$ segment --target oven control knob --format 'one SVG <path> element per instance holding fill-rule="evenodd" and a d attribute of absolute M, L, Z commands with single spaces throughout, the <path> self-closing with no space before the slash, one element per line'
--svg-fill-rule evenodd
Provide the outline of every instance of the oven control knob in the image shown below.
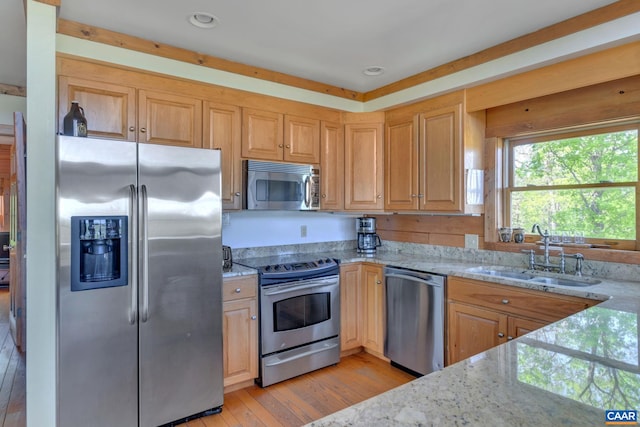
<path fill-rule="evenodd" d="M 288 271 L 292 269 L 293 268 L 289 265 L 285 265 L 283 266 L 287 271 L 288 269 Z"/>
<path fill-rule="evenodd" d="M 271 270 L 271 266 L 267 266 L 263 269 L 268 272 Z"/>
<path fill-rule="evenodd" d="M 318 264 L 322 265 L 322 263 L 323 265 L 325 261 L 321 259 L 319 261 L 318 259 Z"/>
<path fill-rule="evenodd" d="M 279 265 L 275 265 L 274 268 L 275 271 L 280 270 L 281 266 Z"/>

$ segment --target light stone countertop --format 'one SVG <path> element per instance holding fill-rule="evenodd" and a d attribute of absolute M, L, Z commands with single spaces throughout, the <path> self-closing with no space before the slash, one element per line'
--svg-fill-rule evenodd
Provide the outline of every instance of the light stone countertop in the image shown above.
<path fill-rule="evenodd" d="M 453 426 L 461 425 L 482 426 L 602 426 L 605 422 L 605 409 L 640 410 L 640 282 L 600 279 L 602 283 L 587 287 L 554 286 L 476 274 L 466 271 L 473 267 L 504 268 L 442 259 L 427 259 L 411 254 L 379 253 L 371 257 L 364 257 L 351 251 L 321 254 L 340 259 L 342 263 L 365 262 L 397 266 L 451 276 L 464 277 L 548 292 L 597 299 L 602 303 L 531 333 L 406 384 L 309 424 L 314 427 L 345 426 Z"/>
<path fill-rule="evenodd" d="M 603 302 L 595 306 L 519 338 L 428 375 L 309 424 L 314 427 L 345 426 L 454 426 L 458 425 L 491 426 L 602 426 L 605 422 L 605 409 L 640 409 L 640 282 L 602 279 L 600 284 L 587 287 L 555 286 L 477 274 L 467 271 L 473 267 L 504 268 L 498 265 L 484 265 L 410 254 L 379 252 L 374 256 L 363 256 L 352 251 L 321 252 L 322 257 L 338 258 L 342 263 L 366 262 L 403 267 L 443 275 L 464 277 L 524 288 L 595 299 Z M 257 271 L 235 264 L 223 277 L 252 274 Z M 283 261 L 299 255 L 270 258 L 270 262 Z M 320 254 L 302 254 L 312 260 Z"/>

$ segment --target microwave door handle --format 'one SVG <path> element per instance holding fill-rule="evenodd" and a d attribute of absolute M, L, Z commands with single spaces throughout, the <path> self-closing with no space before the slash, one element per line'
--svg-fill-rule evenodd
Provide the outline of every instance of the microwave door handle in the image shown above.
<path fill-rule="evenodd" d="M 305 204 L 306 208 L 309 208 L 311 203 L 311 178 L 310 176 L 306 176 L 305 181 Z"/>

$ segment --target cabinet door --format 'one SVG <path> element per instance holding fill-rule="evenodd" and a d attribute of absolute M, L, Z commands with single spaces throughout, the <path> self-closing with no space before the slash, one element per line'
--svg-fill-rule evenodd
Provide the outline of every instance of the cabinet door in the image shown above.
<path fill-rule="evenodd" d="M 541 328 L 545 326 L 550 323 L 547 322 L 536 320 L 522 318 L 514 316 L 509 316 L 508 323 L 508 335 L 507 339 L 510 340 L 524 335 L 537 329 Z"/>
<path fill-rule="evenodd" d="M 203 148 L 221 149 L 221 165 L 222 189 L 221 193 L 222 203 L 222 208 L 226 210 L 235 209 L 241 209 L 242 205 L 242 171 L 240 154 L 241 140 L 241 112 L 239 107 L 209 102 L 205 102 L 204 107 Z"/>
<path fill-rule="evenodd" d="M 452 364 L 506 342 L 507 315 L 474 306 L 470 306 L 449 301 L 448 308 L 448 364 Z"/>
<path fill-rule="evenodd" d="M 417 210 L 420 196 L 418 185 L 418 136 L 416 122 L 412 116 L 407 119 L 388 123 L 386 127 L 385 150 L 385 174 L 384 178 L 385 188 L 385 210 Z"/>
<path fill-rule="evenodd" d="M 257 303 L 255 298 L 247 298 L 223 302 L 223 359 L 224 387 L 256 378 L 258 373 L 257 331 L 258 327 L 257 314 Z"/>
<path fill-rule="evenodd" d="M 242 157 L 246 158 L 268 160 L 283 160 L 283 142 L 284 138 L 283 133 L 283 114 L 252 109 L 243 109 L 242 140 Z"/>
<path fill-rule="evenodd" d="M 284 141 L 285 145 L 284 156 L 285 161 L 309 164 L 320 164 L 320 124 L 319 120 L 286 115 L 284 117 Z"/>
<path fill-rule="evenodd" d="M 348 264 L 340 267 L 341 323 L 340 337 L 341 339 L 341 351 L 353 350 L 362 347 L 362 317 L 363 313 L 362 302 L 362 287 L 360 269 L 360 264 Z"/>
<path fill-rule="evenodd" d="M 321 131 L 320 174 L 321 208 L 324 210 L 344 210 L 344 134 L 342 126 L 338 123 L 321 122 Z"/>
<path fill-rule="evenodd" d="M 136 92 L 134 88 L 112 84 L 92 81 L 71 77 L 59 76 L 58 103 L 59 131 L 63 130 L 63 120 L 69 109 L 72 101 L 76 100 L 83 109 L 87 119 L 88 135 L 103 138 L 136 141 Z"/>
<path fill-rule="evenodd" d="M 436 110 L 420 115 L 420 138 L 421 164 L 420 187 L 425 195 L 420 200 L 420 209 L 432 211 L 445 211 L 458 212 L 462 211 L 462 178 L 463 170 L 461 152 L 462 148 L 461 129 L 461 105 L 457 104 L 450 107 Z"/>
<path fill-rule="evenodd" d="M 202 101 L 198 99 L 148 90 L 140 90 L 138 94 L 139 99 L 138 136 L 138 142 L 197 148 L 202 148 Z"/>
<path fill-rule="evenodd" d="M 383 193 L 383 126 L 381 122 L 372 124 L 345 124 L 345 210 L 382 210 L 384 206 Z"/>
<path fill-rule="evenodd" d="M 383 270 L 382 266 L 371 264 L 363 264 L 362 269 L 362 279 L 364 286 L 363 346 L 374 354 L 382 357 L 384 350 L 384 297 Z"/>

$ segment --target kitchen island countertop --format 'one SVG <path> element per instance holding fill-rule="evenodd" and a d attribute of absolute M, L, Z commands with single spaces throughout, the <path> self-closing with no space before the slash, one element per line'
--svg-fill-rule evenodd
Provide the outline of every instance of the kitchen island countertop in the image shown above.
<path fill-rule="evenodd" d="M 364 257 L 353 252 L 322 253 L 340 259 L 342 263 L 367 262 L 398 266 L 447 275 L 453 275 L 543 291 L 590 298 L 604 302 L 521 337 L 333 414 L 308 424 L 313 427 L 354 426 L 452 426 L 456 425 L 493 426 L 583 426 L 587 425 L 602 426 L 605 422 L 605 410 L 640 410 L 640 282 L 604 280 L 599 284 L 583 288 L 541 285 L 523 281 L 483 276 L 467 271 L 478 264 L 440 259 L 422 259 L 414 255 L 381 252 L 372 257 Z"/>

